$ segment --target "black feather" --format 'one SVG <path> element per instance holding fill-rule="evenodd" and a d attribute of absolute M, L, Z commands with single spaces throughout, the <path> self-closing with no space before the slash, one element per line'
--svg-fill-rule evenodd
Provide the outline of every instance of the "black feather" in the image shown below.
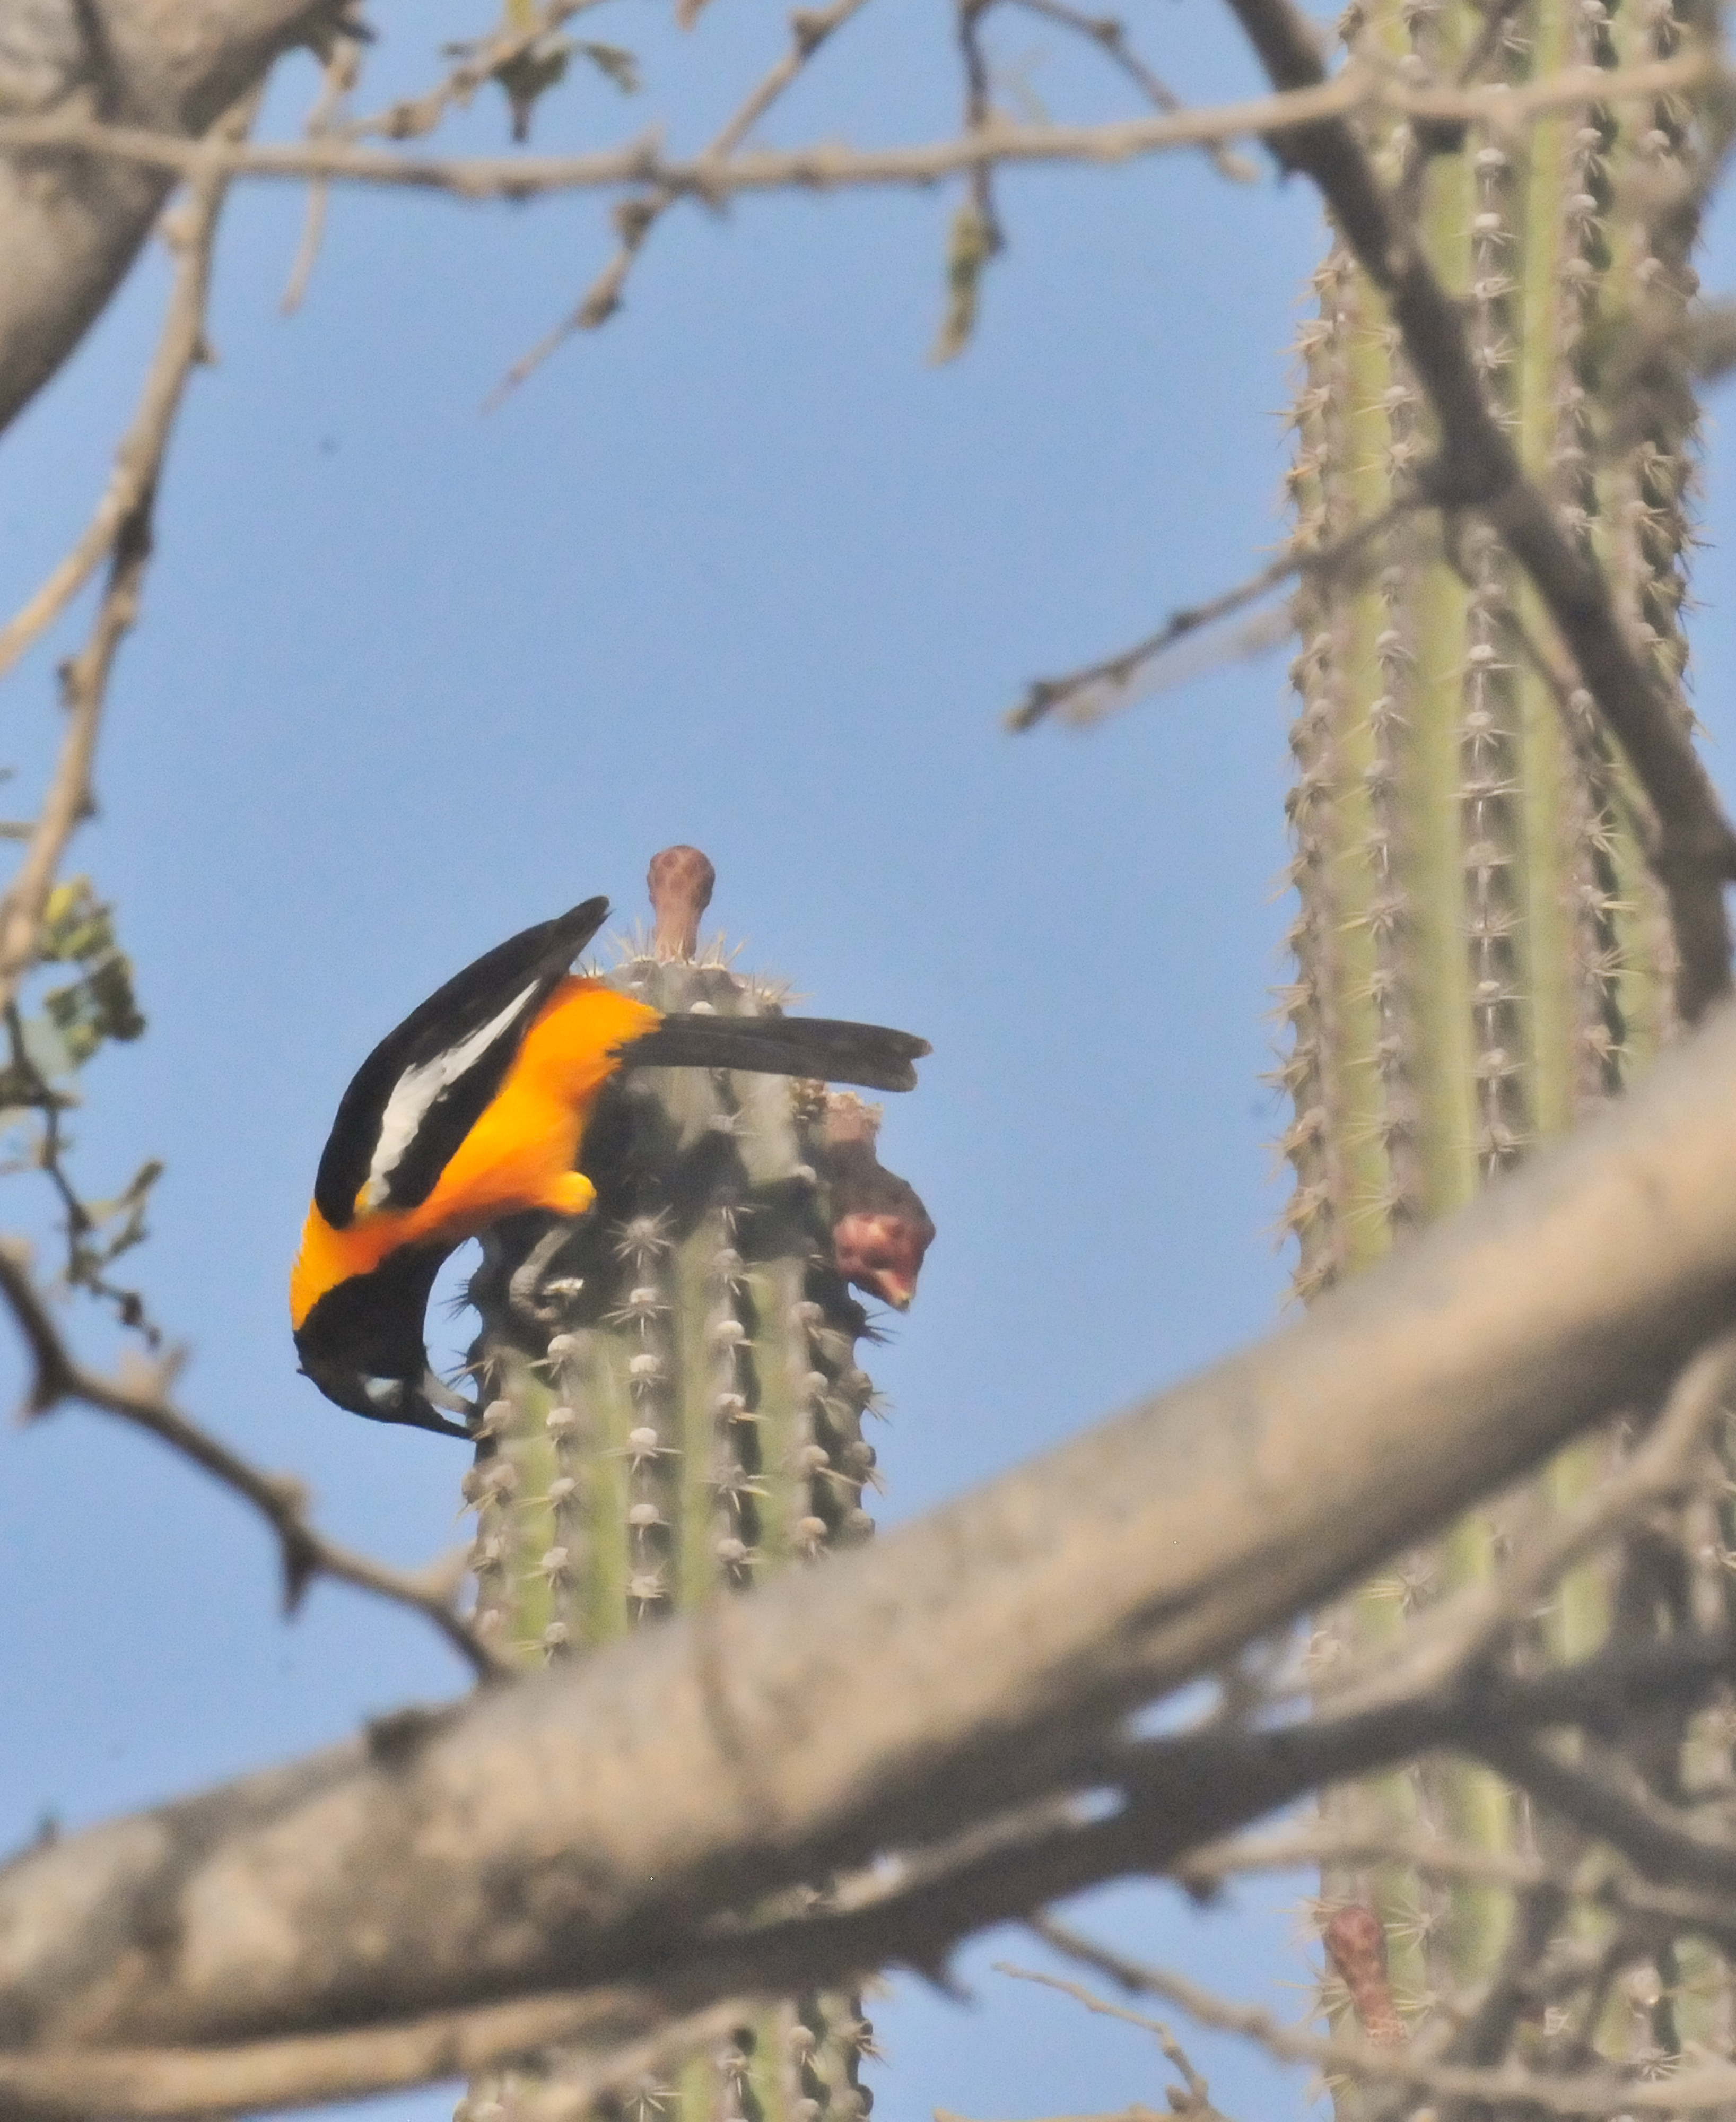
<path fill-rule="evenodd" d="M 912 1035 L 880 1026 L 820 1018 L 727 1017 L 684 1012 L 666 1016 L 656 1028 L 618 1050 L 624 1067 L 712 1067 L 806 1077 L 896 1091 L 913 1090 L 917 1081 L 912 1063 L 932 1051 L 927 1042 Z"/>
<path fill-rule="evenodd" d="M 353 1219 L 357 1196 L 368 1178 L 385 1112 L 394 1088 L 407 1070 L 425 1065 L 464 1041 L 499 1015 L 517 993 L 528 990 L 517 1020 L 460 1078 L 435 1099 L 390 1178 L 389 1206 L 409 1208 L 428 1199 L 446 1164 L 498 1090 L 536 1013 L 608 916 L 609 901 L 599 896 L 502 942 L 446 983 L 382 1040 L 365 1061 L 344 1093 L 317 1171 L 314 1203 L 330 1227 L 342 1229 Z"/>

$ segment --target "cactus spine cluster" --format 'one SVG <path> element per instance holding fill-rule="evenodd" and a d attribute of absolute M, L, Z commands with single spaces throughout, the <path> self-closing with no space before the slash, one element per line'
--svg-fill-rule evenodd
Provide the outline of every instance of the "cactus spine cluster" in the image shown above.
<path fill-rule="evenodd" d="M 719 1071 L 640 1069 L 615 1082 L 586 1136 L 584 1168 L 599 1189 L 595 1208 L 576 1227 L 524 1218 L 491 1232 L 471 1294 L 484 1324 L 473 1358 L 487 1397 L 483 1440 L 464 1491 L 476 1518 L 477 1624 L 525 1663 L 568 1657 L 719 1595 L 742 1592 L 768 1570 L 810 1564 L 872 1534 L 863 1493 L 877 1484 L 875 1451 L 862 1428 L 875 1392 L 856 1353 L 870 1320 L 850 1291 L 842 1230 L 866 1158 L 931 1236 L 914 1194 L 872 1161 L 877 1110 L 821 1084 Z M 763 2014 L 668 2083 L 645 2084 L 599 2112 L 642 2122 L 847 2122 L 867 2114 L 872 2097 L 858 2077 L 872 2034 L 854 1997 L 814 1993 Z M 718 944 L 696 958 L 698 914 L 710 895 L 711 865 L 687 849 L 669 851 L 652 866 L 658 933 L 609 977 L 660 1011 L 755 1014 L 777 1007 L 778 989 L 734 972 Z M 509 2076 L 474 2087 L 462 2112 L 469 2122 L 510 2121 L 523 2079 Z M 560 2058 L 550 2055 L 534 2076 L 558 2086 Z"/>
<path fill-rule="evenodd" d="M 1640 853 L 1626 776 L 1518 570 L 1480 521 L 1419 509 L 1400 516 L 1360 577 L 1317 578 L 1298 595 L 1291 794 L 1294 980 L 1282 998 L 1291 1035 L 1279 1073 L 1293 1108 L 1283 1147 L 1295 1175 L 1285 1220 L 1299 1247 L 1295 1288 L 1304 1301 L 1364 1267 L 1619 1091 L 1671 1033 L 1673 956 L 1661 899 Z M 1694 436 L 1677 411 L 1649 408 L 1643 432 L 1620 434 L 1599 392 L 1598 350 L 1623 320 L 1678 309 L 1695 291 L 1685 227 L 1645 210 L 1690 147 L 1692 112 L 1664 99 L 1556 110 L 1522 132 L 1479 130 L 1432 156 L 1402 123 L 1366 136 L 1379 171 L 1411 196 L 1437 273 L 1458 296 L 1488 397 L 1568 531 L 1608 570 L 1623 618 L 1683 714 L 1682 628 Z M 1379 299 L 1338 241 L 1318 270 L 1300 338 L 1290 493 L 1299 549 L 1325 546 L 1398 501 L 1437 444 L 1427 405 Z M 1670 0 L 1485 7 L 1466 0 L 1358 0 L 1340 26 L 1349 45 L 1420 82 L 1524 82 L 1575 64 L 1609 68 L 1673 53 L 1687 17 Z M 1366 1904 L 1383 1919 L 1400 2006 L 1414 2019 L 1488 1974 L 1513 1919 L 1505 1892 L 1387 1871 L 1340 1871 L 1323 1882 L 1326 1908 Z M 1315 1650 L 1322 1663 L 1400 1630 L 1410 1612 L 1491 1572 L 1500 1541 L 1500 1512 L 1472 1517 L 1322 1621 Z M 1328 1802 L 1489 1850 L 1524 1830 L 1515 1797 L 1489 1773 L 1435 1763 Z M 1567 1582 L 1542 1632 L 1554 1656 L 1581 1655 L 1610 1625 L 1608 1573 L 1584 1569 Z M 1598 1442 L 1567 1454 L 1542 1479 L 1559 1503 L 1592 1480 L 1610 1447 Z M 1662 2042 L 1654 2010 L 1629 2043 Z"/>

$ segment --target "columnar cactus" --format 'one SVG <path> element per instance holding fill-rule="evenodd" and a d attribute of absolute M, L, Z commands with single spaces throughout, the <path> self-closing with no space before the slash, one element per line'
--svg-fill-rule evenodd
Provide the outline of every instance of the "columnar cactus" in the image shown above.
<path fill-rule="evenodd" d="M 1617 1092 L 1672 1031 L 1672 954 L 1661 898 L 1640 855 L 1624 772 L 1524 581 L 1486 526 L 1421 509 L 1399 516 L 1363 580 L 1320 579 L 1299 594 L 1292 793 L 1295 979 L 1283 997 L 1292 1036 L 1279 1074 L 1294 1105 L 1283 1145 L 1295 1173 L 1285 1221 L 1300 1248 L 1295 1287 L 1304 1300 L 1363 1267 Z M 1438 273 L 1457 292 L 1488 395 L 1566 527 L 1608 570 L 1626 622 L 1684 714 L 1681 627 L 1694 438 L 1671 410 L 1647 408 L 1645 432 L 1617 431 L 1594 358 L 1627 320 L 1678 308 L 1694 291 L 1683 227 L 1648 210 L 1686 147 L 1692 113 L 1668 99 L 1557 111 L 1521 134 L 1472 129 L 1455 150 L 1431 156 L 1403 124 L 1367 140 L 1384 177 L 1411 188 Z M 1299 548 L 1320 547 L 1398 501 L 1436 445 L 1428 409 L 1379 298 L 1337 243 L 1314 277 L 1314 307 L 1301 328 L 1291 490 Z M 1667 0 L 1491 8 L 1466 0 L 1357 0 L 1341 25 L 1350 44 L 1418 81 L 1522 81 L 1573 64 L 1610 68 L 1672 52 L 1685 14 Z M 1441 1890 L 1410 1875 L 1345 1871 L 1324 1881 L 1327 1909 L 1367 1904 L 1383 1918 L 1399 2006 L 1412 2017 L 1487 1973 L 1511 1916 L 1507 1895 L 1484 1886 Z M 1325 1620 L 1316 1643 L 1323 1662 L 1399 1630 L 1409 1610 L 1490 1571 L 1500 1542 L 1500 1512 L 1477 1516 Z M 1496 1849 L 1516 1832 L 1515 1799 L 1487 1773 L 1434 1765 L 1333 1802 L 1429 1825 L 1456 1842 Z M 1608 1577 L 1587 1569 L 1568 1582 L 1546 1629 L 1556 1656 L 1583 1652 L 1609 1625 Z M 1570 1452 L 1544 1479 L 1561 1500 L 1594 1479 L 1605 1446 Z"/>
<path fill-rule="evenodd" d="M 641 1069 L 616 1080 L 586 1137 L 583 1166 L 599 1190 L 595 1210 L 576 1227 L 527 1217 L 492 1233 L 471 1293 L 484 1324 L 473 1357 L 486 1405 L 483 1439 L 464 1493 L 476 1513 L 477 1623 L 526 1663 L 569 1657 L 712 1597 L 744 1591 L 767 1570 L 811 1564 L 871 1535 L 864 1493 L 877 1485 L 875 1450 L 863 1433 L 875 1395 L 856 1348 L 873 1330 L 850 1284 L 905 1309 L 933 1228 L 908 1185 L 881 1170 L 872 1152 L 877 1110 L 819 1083 L 722 1072 Z M 620 2106 L 631 2120 L 795 2122 L 866 2115 L 871 2097 L 857 2077 L 872 2034 L 854 1998 L 814 1994 L 792 1999 L 681 2073 L 679 2086 L 646 2086 Z M 710 897 L 712 867 L 696 849 L 673 848 L 651 865 L 656 932 L 609 977 L 660 1010 L 755 1014 L 777 1008 L 778 988 L 733 972 L 721 944 L 698 951 L 698 916 Z M 510 2078 L 472 2090 L 470 2119 L 513 2107 Z"/>

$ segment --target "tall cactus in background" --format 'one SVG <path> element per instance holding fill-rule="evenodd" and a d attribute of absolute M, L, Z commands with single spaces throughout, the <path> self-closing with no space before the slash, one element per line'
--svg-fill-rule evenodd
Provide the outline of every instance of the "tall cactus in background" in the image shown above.
<path fill-rule="evenodd" d="M 464 1493 L 474 1513 L 478 1624 L 527 1663 L 569 1657 L 716 1596 L 744 1591 L 766 1570 L 809 1564 L 872 1533 L 863 1493 L 877 1484 L 875 1450 L 862 1432 L 875 1391 L 855 1352 L 872 1328 L 850 1284 L 905 1310 L 934 1229 L 914 1191 L 875 1157 L 878 1110 L 821 1084 L 714 1071 L 642 1069 L 615 1080 L 586 1133 L 583 1161 L 599 1193 L 594 1211 L 576 1227 L 523 1217 L 491 1232 L 471 1293 L 483 1324 L 472 1359 L 488 1400 L 481 1446 Z M 610 2107 L 632 2122 L 841 2122 L 866 2115 L 872 2097 L 857 2076 L 872 2033 L 853 1997 L 815 1993 L 793 1998 L 680 2072 L 679 2084 L 646 2086 Z M 655 932 L 610 978 L 659 1010 L 757 1015 L 777 1007 L 777 989 L 732 972 L 721 943 L 698 952 L 698 923 L 714 881 L 705 857 L 686 848 L 667 849 L 651 867 Z M 471 2122 L 513 2113 L 511 2077 L 474 2087 L 464 2110 Z M 559 2082 L 559 2056 L 549 2057 L 541 2075 Z"/>
<path fill-rule="evenodd" d="M 1631 830 L 1622 768 L 1561 661 L 1536 601 L 1491 532 L 1475 520 L 1402 512 L 1361 579 L 1317 580 L 1299 595 L 1292 794 L 1295 979 L 1285 998 L 1292 1039 L 1279 1073 L 1294 1106 L 1284 1144 L 1296 1179 L 1285 1218 L 1300 1247 L 1295 1288 L 1305 1300 L 1365 1266 L 1620 1090 L 1672 1032 L 1672 949 L 1663 904 Z M 1557 111 L 1521 136 L 1471 132 L 1454 152 L 1427 157 L 1403 124 L 1367 142 L 1384 179 L 1410 194 L 1438 273 L 1458 294 L 1487 394 L 1564 525 L 1607 569 L 1625 621 L 1684 715 L 1681 627 L 1693 437 L 1681 414 L 1648 407 L 1645 432 L 1616 432 L 1593 358 L 1623 319 L 1687 300 L 1695 286 L 1680 226 L 1653 226 L 1642 202 L 1682 155 L 1692 114 L 1664 100 Z M 1299 549 L 1333 541 L 1398 502 L 1433 445 L 1428 411 L 1382 306 L 1340 243 L 1314 277 L 1317 305 L 1301 328 L 1292 490 Z M 1340 26 L 1350 44 L 1415 80 L 1521 82 L 1575 64 L 1608 68 L 1672 52 L 1684 19 L 1668 0 L 1483 6 L 1469 0 L 1359 0 Z M 1379 1914 L 1400 2009 L 1412 2020 L 1488 1974 L 1512 1928 L 1511 1899 L 1491 1886 L 1446 1887 L 1390 1869 L 1338 1871 L 1323 1882 L 1325 1908 Z M 1315 1652 L 1323 1663 L 1399 1632 L 1411 1611 L 1491 1571 L 1500 1540 L 1500 1512 L 1476 1516 L 1322 1621 Z M 1341 1816 L 1426 1826 L 1459 1844 L 1498 1850 L 1522 1827 L 1518 1800 L 1490 1773 L 1432 1763 L 1328 1802 Z M 1542 1630 L 1554 1656 L 1581 1654 L 1610 1624 L 1610 1573 L 1584 1569 L 1569 1581 Z M 1567 1453 L 1542 1479 L 1556 1504 L 1584 1489 L 1611 1447 L 1594 1442 Z M 1622 2038 L 1669 2047 L 1654 2008 Z"/>

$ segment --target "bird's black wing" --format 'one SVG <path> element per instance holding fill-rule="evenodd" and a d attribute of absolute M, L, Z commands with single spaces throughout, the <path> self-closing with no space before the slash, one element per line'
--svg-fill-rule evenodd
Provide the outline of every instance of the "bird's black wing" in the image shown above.
<path fill-rule="evenodd" d="M 713 1067 L 813 1078 L 896 1091 L 912 1090 L 917 1081 L 912 1063 L 932 1051 L 927 1041 L 912 1035 L 881 1026 L 821 1018 L 768 1017 L 750 1017 L 682 1012 L 667 1015 L 656 1028 L 620 1049 L 623 1066 Z"/>
<path fill-rule="evenodd" d="M 413 1208 L 428 1198 L 449 1160 L 497 1091 L 535 1014 L 608 916 L 609 901 L 599 896 L 516 935 L 478 958 L 427 998 L 376 1046 L 352 1081 L 340 1104 L 318 1168 L 314 1197 L 318 1211 L 334 1229 L 351 1223 L 362 1189 L 373 1184 L 372 1207 Z"/>

